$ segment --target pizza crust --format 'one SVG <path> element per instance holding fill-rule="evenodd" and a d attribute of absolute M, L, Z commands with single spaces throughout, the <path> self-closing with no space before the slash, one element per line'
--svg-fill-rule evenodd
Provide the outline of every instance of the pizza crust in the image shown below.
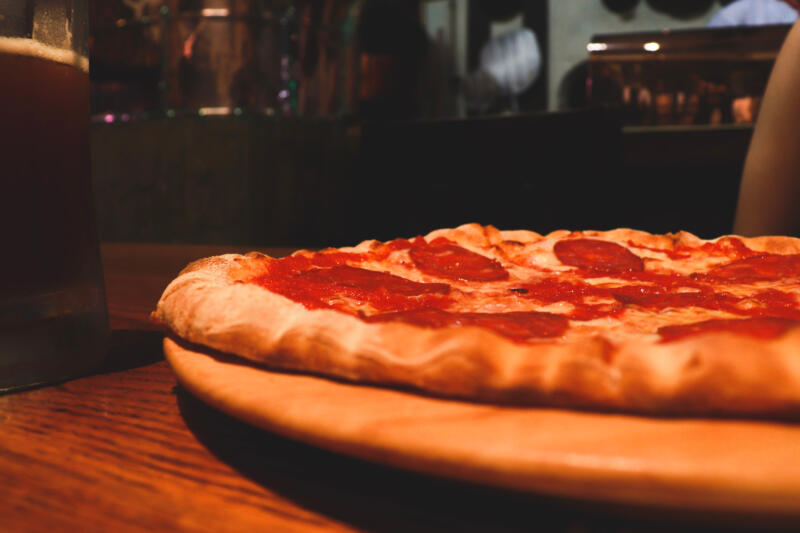
<path fill-rule="evenodd" d="M 190 264 L 165 290 L 154 315 L 178 337 L 278 369 L 308 372 L 350 381 L 410 388 L 436 395 L 512 405 L 546 405 L 667 415 L 697 415 L 797 417 L 800 405 L 800 329 L 795 329 L 777 339 L 764 341 L 725 332 L 704 334 L 661 344 L 645 336 L 618 343 L 613 350 L 599 338 L 584 338 L 566 343 L 552 340 L 519 344 L 491 331 L 476 327 L 428 329 L 400 322 L 370 323 L 344 313 L 328 309 L 312 310 L 259 286 L 244 282 L 272 259 L 260 254 L 216 256 Z M 469 248 L 514 241 L 529 246 L 569 235 L 569 231 L 545 236 L 525 231 L 502 231 L 473 224 L 431 233 L 426 238 L 446 236 Z M 658 249 L 677 245 L 699 238 L 687 233 L 661 236 L 625 229 L 604 232 L 582 232 L 588 236 L 635 242 Z M 755 249 L 796 253 L 800 248 L 795 238 L 741 239 Z M 367 250 L 374 246 L 374 241 L 366 241 L 350 250 Z"/>

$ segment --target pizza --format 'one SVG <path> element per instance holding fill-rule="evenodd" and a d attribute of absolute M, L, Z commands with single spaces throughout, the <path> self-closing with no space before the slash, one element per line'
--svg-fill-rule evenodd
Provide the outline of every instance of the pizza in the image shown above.
<path fill-rule="evenodd" d="M 369 239 L 353 247 L 298 251 L 280 259 L 257 253 L 211 257 L 189 264 L 165 290 L 153 315 L 178 339 L 237 356 L 268 369 L 297 371 L 375 386 L 396 387 L 436 396 L 516 406 L 546 406 L 659 415 L 795 417 L 800 413 L 800 239 L 780 236 L 748 238 L 730 235 L 707 241 L 687 232 L 659 235 L 628 229 L 605 231 L 556 231 L 544 235 L 524 230 L 502 231 L 490 226 L 468 224 L 455 228 L 435 230 L 427 235 L 381 242 Z"/>

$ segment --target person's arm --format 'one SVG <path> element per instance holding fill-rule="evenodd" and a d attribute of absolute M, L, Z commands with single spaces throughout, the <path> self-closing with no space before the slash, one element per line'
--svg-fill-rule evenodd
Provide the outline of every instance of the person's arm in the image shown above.
<path fill-rule="evenodd" d="M 733 232 L 739 234 L 749 236 L 776 234 L 800 235 L 800 147 L 796 144 L 800 138 L 800 23 L 796 23 L 789 33 L 778 55 L 767 85 L 744 166 Z"/>

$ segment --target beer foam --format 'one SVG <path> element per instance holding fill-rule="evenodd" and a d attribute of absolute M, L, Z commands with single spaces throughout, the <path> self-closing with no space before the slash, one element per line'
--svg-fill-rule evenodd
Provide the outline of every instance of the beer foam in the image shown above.
<path fill-rule="evenodd" d="M 88 73 L 89 71 L 89 61 L 87 57 L 68 49 L 62 49 L 43 44 L 30 38 L 6 37 L 0 37 L 0 53 L 29 56 L 73 66 L 78 69 Z"/>

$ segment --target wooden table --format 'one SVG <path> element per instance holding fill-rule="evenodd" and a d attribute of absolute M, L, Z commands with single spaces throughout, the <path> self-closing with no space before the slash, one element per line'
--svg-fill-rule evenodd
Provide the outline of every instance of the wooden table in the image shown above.
<path fill-rule="evenodd" d="M 101 531 L 200 531 L 207 532 L 292 531 L 562 531 L 567 532 L 704 530 L 732 525 L 719 517 L 666 514 L 651 510 L 587 504 L 469 485 L 391 469 L 330 453 L 253 428 L 211 409 L 178 386 L 162 355 L 162 334 L 147 318 L 164 287 L 189 260 L 235 249 L 205 246 L 122 244 L 106 244 L 102 248 L 112 329 L 112 348 L 105 364 L 92 375 L 64 383 L 0 396 L 0 531 L 18 532 Z M 271 249 L 266 252 L 281 256 L 289 250 Z M 760 524 L 736 523 L 761 531 Z"/>

